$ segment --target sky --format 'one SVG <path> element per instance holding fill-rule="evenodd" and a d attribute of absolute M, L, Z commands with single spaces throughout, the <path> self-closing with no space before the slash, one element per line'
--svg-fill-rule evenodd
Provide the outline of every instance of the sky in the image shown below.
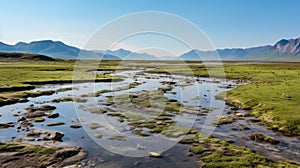
<path fill-rule="evenodd" d="M 9 44 L 14 44 L 20 41 L 26 42 L 49 39 L 57 41 L 61 41 L 67 44 L 81 48 L 85 48 L 90 39 L 104 26 L 123 16 L 138 12 L 151 11 L 170 13 L 187 20 L 192 24 L 200 29 L 214 48 L 244 48 L 269 44 L 271 45 L 283 38 L 287 39 L 300 37 L 300 21 L 299 12 L 300 0 L 204 0 L 111 0 L 91 0 L 87 1 L 79 0 L 8 0 L 1 0 L 0 3 L 1 8 L 0 13 L 0 41 Z M 138 36 L 133 37 L 119 43 L 113 47 L 113 49 L 122 48 L 133 50 L 146 50 L 152 47 L 157 48 L 168 48 L 172 53 L 177 54 L 184 52 L 186 48 L 176 42 L 172 42 L 169 37 L 154 38 L 146 34 L 144 37 Z M 88 47 L 88 49 L 107 49 L 105 45 L 100 45 L 101 42 L 105 43 L 107 39 L 101 39 L 98 45 Z M 199 49 L 208 51 L 211 47 L 200 46 Z M 123 31 L 122 26 L 114 28 L 115 31 Z M 189 29 L 179 29 L 185 33 L 190 33 Z M 175 29 L 181 26 L 179 25 L 171 25 Z"/>

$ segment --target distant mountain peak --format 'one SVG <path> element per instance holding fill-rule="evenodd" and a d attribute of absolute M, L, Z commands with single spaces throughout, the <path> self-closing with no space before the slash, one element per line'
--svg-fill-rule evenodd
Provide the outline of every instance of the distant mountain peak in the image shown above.
<path fill-rule="evenodd" d="M 287 55 L 292 55 L 290 54 L 295 55 L 300 54 L 300 38 L 295 38 L 297 39 L 288 39 L 290 40 L 283 39 L 277 42 L 274 46 L 275 52 L 278 53 L 284 54 Z"/>
<path fill-rule="evenodd" d="M 283 39 L 282 39 L 275 44 L 276 48 L 277 46 L 280 47 L 285 45 L 289 43 L 289 40 Z"/>
<path fill-rule="evenodd" d="M 129 51 L 122 48 L 120 48 L 116 50 L 113 51 L 120 51 L 124 52 L 127 51 L 125 52 Z"/>

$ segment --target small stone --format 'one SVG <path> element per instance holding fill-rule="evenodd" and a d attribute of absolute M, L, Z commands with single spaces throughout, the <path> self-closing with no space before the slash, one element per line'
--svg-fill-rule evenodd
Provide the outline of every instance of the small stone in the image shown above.
<path fill-rule="evenodd" d="M 269 143 L 275 145 L 280 143 L 281 142 L 273 137 L 260 133 L 252 133 L 248 135 L 249 138 L 254 141 L 259 142 Z"/>
<path fill-rule="evenodd" d="M 191 152 L 189 152 L 188 151 L 187 156 L 189 156 L 190 157 L 195 155 Z"/>
<path fill-rule="evenodd" d="M 59 117 L 59 113 L 55 113 L 47 115 L 48 118 L 55 118 Z"/>
<path fill-rule="evenodd" d="M 101 134 L 97 133 L 94 135 L 96 138 L 101 138 L 103 136 Z"/>
<path fill-rule="evenodd" d="M 53 123 L 49 123 L 45 125 L 47 126 L 55 126 L 64 125 L 66 123 L 62 122 L 57 122 Z"/>
<path fill-rule="evenodd" d="M 31 112 L 26 115 L 27 118 L 33 118 L 45 116 L 45 112 L 43 111 L 34 111 L 36 112 Z"/>
<path fill-rule="evenodd" d="M 46 136 L 42 138 L 43 141 L 47 141 L 52 140 L 48 137 Z"/>
<path fill-rule="evenodd" d="M 5 129 L 10 127 L 14 127 L 14 124 L 10 122 L 6 123 L 0 123 L 0 129 Z"/>
<path fill-rule="evenodd" d="M 50 134 L 50 139 L 53 140 L 58 141 L 62 141 L 62 139 L 64 135 L 63 133 L 55 132 Z"/>
<path fill-rule="evenodd" d="M 56 107 L 54 106 L 48 105 L 44 105 L 40 107 L 39 110 L 44 111 L 51 111 L 56 109 Z"/>
<path fill-rule="evenodd" d="M 145 147 L 144 147 L 139 144 L 137 144 L 137 149 L 140 150 L 145 149 Z"/>
<path fill-rule="evenodd" d="M 238 126 L 240 130 L 250 130 L 250 128 L 241 124 L 238 125 Z"/>
<path fill-rule="evenodd" d="M 155 152 L 149 152 L 149 156 L 155 158 L 159 158 L 163 156 L 159 153 Z"/>
<path fill-rule="evenodd" d="M 236 113 L 235 115 L 238 117 L 244 117 L 246 115 L 242 113 Z"/>
<path fill-rule="evenodd" d="M 83 126 L 76 124 L 72 124 L 74 125 L 70 125 L 70 127 L 75 129 L 80 128 Z"/>
<path fill-rule="evenodd" d="M 230 139 L 225 139 L 225 141 L 231 144 L 235 142 L 234 141 Z"/>

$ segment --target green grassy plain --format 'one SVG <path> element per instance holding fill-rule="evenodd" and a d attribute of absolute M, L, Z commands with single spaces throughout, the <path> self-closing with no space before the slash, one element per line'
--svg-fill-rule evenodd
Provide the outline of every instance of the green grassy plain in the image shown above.
<path fill-rule="evenodd" d="M 63 61 L 65 60 L 51 61 L 31 61 L 33 60 L 25 61 L 6 61 L 0 61 L 0 105 L 11 104 L 11 99 L 18 98 L 36 97 L 45 94 L 49 94 L 44 92 L 31 92 L 27 90 L 32 89 L 41 84 L 70 83 L 77 81 L 77 82 L 92 81 L 107 81 L 118 80 L 118 77 L 104 74 L 95 74 L 87 71 L 94 69 L 98 66 L 98 62 L 92 61 L 81 61 L 81 63 L 78 67 L 79 70 L 76 73 L 76 78 L 74 78 L 74 68 L 77 62 L 73 60 Z M 109 68 L 116 67 L 114 66 L 110 65 L 114 63 L 109 62 L 103 63 L 98 67 Z"/>

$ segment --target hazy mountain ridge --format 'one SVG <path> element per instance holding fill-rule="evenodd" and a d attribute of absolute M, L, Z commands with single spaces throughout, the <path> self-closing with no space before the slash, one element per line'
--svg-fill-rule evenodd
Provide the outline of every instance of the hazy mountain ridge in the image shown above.
<path fill-rule="evenodd" d="M 300 38 L 296 38 L 298 39 L 288 39 L 290 40 L 283 39 L 277 42 L 272 46 L 273 45 L 268 45 L 256 47 L 247 48 L 243 49 L 243 48 L 222 49 L 218 49 L 215 51 L 206 51 L 192 50 L 188 52 L 181 55 L 180 58 L 186 60 L 199 60 L 200 58 L 204 60 L 206 59 L 217 58 L 217 54 L 219 55 L 222 60 L 271 60 L 290 59 L 294 59 L 299 60 L 300 58 Z"/>
<path fill-rule="evenodd" d="M 144 53 L 133 52 L 128 50 L 126 50 L 122 48 L 121 48 L 117 50 L 100 51 L 97 52 L 101 52 L 106 55 L 108 54 L 109 55 L 113 55 L 121 59 L 122 60 L 156 60 L 160 59 L 155 56 L 150 54 Z"/>
<path fill-rule="evenodd" d="M 67 59 L 76 59 L 79 54 L 81 59 L 98 59 L 121 60 L 156 60 L 160 59 L 171 60 L 180 60 L 178 59 L 187 60 L 213 60 L 221 58 L 223 60 L 266 60 L 287 59 L 291 59 L 300 60 L 300 38 L 295 39 L 288 39 L 290 40 L 283 39 L 277 42 L 273 45 L 268 45 L 248 48 L 244 48 L 218 49 L 215 51 L 208 51 L 192 50 L 177 57 L 163 57 L 159 58 L 153 55 L 146 53 L 138 53 L 123 49 L 102 51 L 103 50 L 82 50 L 76 47 L 64 44 L 63 42 L 49 40 L 35 41 L 28 43 L 20 42 L 14 45 L 10 45 L 0 42 L 0 52 L 14 52 L 36 54 L 40 54 L 50 56 L 54 58 Z"/>
<path fill-rule="evenodd" d="M 102 59 L 119 60 L 119 58 L 111 55 L 105 55 L 91 51 L 85 50 L 81 50 L 78 48 L 64 44 L 63 42 L 57 41 L 47 40 L 44 40 L 40 41 L 35 41 L 28 43 L 20 42 L 14 45 L 8 45 L 0 42 L 0 51 L 3 52 L 17 52 L 21 53 L 40 54 L 50 56 L 54 58 L 67 59 L 76 59 L 79 54 L 81 58 L 90 59 Z"/>

